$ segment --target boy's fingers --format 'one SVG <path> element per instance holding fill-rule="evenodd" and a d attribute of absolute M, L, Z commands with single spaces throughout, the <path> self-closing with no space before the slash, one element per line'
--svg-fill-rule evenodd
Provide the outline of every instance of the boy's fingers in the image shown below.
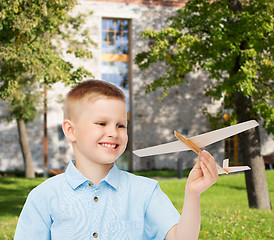
<path fill-rule="evenodd" d="M 208 177 L 211 177 L 210 171 L 208 169 L 206 165 L 202 160 L 201 163 L 200 163 L 203 174 L 206 179 L 208 179 Z"/>
<path fill-rule="evenodd" d="M 194 168 L 199 169 L 201 168 L 200 164 L 200 161 L 199 158 L 194 166 Z"/>
<path fill-rule="evenodd" d="M 214 179 L 216 178 L 217 180 L 218 174 L 218 170 L 217 172 L 216 164 L 214 159 L 208 152 L 204 151 L 201 154 L 200 159 L 202 163 L 204 163 L 205 166 L 208 171 L 208 175 L 209 173 Z"/>
<path fill-rule="evenodd" d="M 203 172 L 204 178 L 203 183 L 204 181 L 204 187 L 203 191 L 204 191 L 215 183 L 216 183 L 218 175 L 217 177 L 214 177 L 212 174 L 203 162 L 201 162 L 201 167 Z"/>

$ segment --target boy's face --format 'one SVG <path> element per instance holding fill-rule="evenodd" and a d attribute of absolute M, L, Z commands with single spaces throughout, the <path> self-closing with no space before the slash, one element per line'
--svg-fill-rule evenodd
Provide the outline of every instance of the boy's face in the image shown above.
<path fill-rule="evenodd" d="M 73 141 L 75 156 L 77 161 L 86 160 L 101 164 L 112 164 L 124 151 L 126 147 L 128 139 L 127 132 L 127 115 L 126 104 L 122 100 L 114 99 L 100 99 L 90 102 L 86 101 L 80 106 L 77 112 L 81 112 L 74 124 L 74 131 L 75 141 Z"/>

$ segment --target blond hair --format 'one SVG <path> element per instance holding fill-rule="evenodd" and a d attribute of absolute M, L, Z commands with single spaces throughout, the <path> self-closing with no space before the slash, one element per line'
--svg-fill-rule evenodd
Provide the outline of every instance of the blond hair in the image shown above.
<path fill-rule="evenodd" d="M 79 84 L 71 90 L 70 90 L 66 96 L 64 106 L 64 119 L 71 119 L 73 115 L 73 111 L 77 106 L 75 105 L 81 103 L 86 100 L 93 101 L 97 100 L 100 98 L 112 98 L 116 99 L 121 100 L 126 103 L 126 98 L 122 91 L 119 88 L 112 84 L 104 81 L 98 80 L 87 80 Z"/>

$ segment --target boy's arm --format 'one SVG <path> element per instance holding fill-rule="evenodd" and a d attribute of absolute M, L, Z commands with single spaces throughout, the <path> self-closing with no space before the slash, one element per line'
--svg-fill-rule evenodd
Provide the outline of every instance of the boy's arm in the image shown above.
<path fill-rule="evenodd" d="M 29 195 L 23 208 L 18 221 L 15 233 L 14 240 L 32 240 L 36 239 L 43 240 L 47 240 L 51 239 L 50 234 L 50 228 L 51 220 L 47 208 L 46 204 L 45 204 L 43 196 L 40 197 L 36 192 L 32 191 Z"/>
<path fill-rule="evenodd" d="M 218 178 L 218 174 L 214 158 L 206 151 L 202 151 L 199 155 L 198 161 L 193 168 L 188 178 L 185 191 L 185 195 L 184 204 L 181 217 L 179 223 L 176 225 L 167 233 L 166 238 L 168 240 L 182 240 L 186 239 L 187 240 L 198 239 L 200 228 L 201 219 L 200 210 L 200 194 L 216 182 Z"/>

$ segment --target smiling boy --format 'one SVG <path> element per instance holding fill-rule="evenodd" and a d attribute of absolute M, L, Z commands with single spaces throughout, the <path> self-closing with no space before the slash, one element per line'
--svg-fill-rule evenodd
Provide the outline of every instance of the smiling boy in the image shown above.
<path fill-rule="evenodd" d="M 191 172 L 187 181 L 185 193 L 185 199 L 181 217 L 169 199 L 161 190 L 157 181 L 135 175 L 119 170 L 115 164 L 115 160 L 124 152 L 128 141 L 127 130 L 127 114 L 125 97 L 120 89 L 106 82 L 95 80 L 89 80 L 78 85 L 68 93 L 65 102 L 63 128 L 64 134 L 72 143 L 75 156 L 75 161 L 70 162 L 65 173 L 58 175 L 47 180 L 31 191 L 21 213 L 16 229 L 15 240 L 24 239 L 56 239 L 60 240 L 77 239 L 128 240 L 165 239 L 169 240 L 178 239 L 198 239 L 200 224 L 200 194 L 217 181 L 218 175 L 214 159 L 208 152 L 204 151 L 199 155 L 198 161 Z"/>
<path fill-rule="evenodd" d="M 75 156 L 75 167 L 87 178 L 93 181 L 97 185 L 107 174 L 112 167 L 115 161 L 124 151 L 126 147 L 128 139 L 127 132 L 127 111 L 125 106 L 126 101 L 122 92 L 106 82 L 92 81 L 87 81 L 70 92 L 67 97 L 65 104 L 65 119 L 63 122 L 63 130 L 66 136 L 72 143 L 73 149 Z"/>

